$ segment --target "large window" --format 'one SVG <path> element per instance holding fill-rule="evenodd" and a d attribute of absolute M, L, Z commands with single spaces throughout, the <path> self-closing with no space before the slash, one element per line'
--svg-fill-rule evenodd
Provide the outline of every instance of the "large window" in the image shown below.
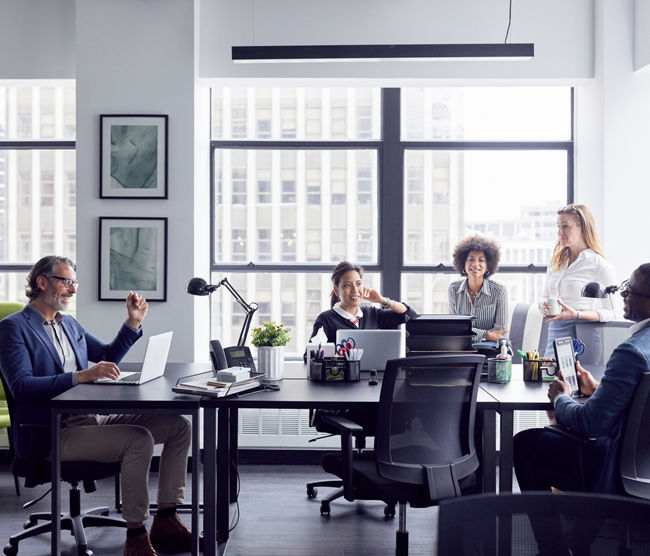
<path fill-rule="evenodd" d="M 497 278 L 508 287 L 510 302 L 538 300 L 554 240 L 556 209 L 573 198 L 572 92 L 571 88 L 470 87 L 385 89 L 367 88 L 220 88 L 212 91 L 213 208 L 211 253 L 213 281 L 228 275 L 247 301 L 257 301 L 260 306 L 255 322 L 271 319 L 283 321 L 293 328 L 288 354 L 301 354 L 316 315 L 329 306 L 331 267 L 344 258 L 367 268 L 367 283 L 391 297 L 403 299 L 421 313 L 447 313 L 447 285 L 458 276 L 451 264 L 455 243 L 474 232 L 494 238 L 502 245 L 501 269 Z M 213 296 L 212 335 L 229 345 L 236 343 L 243 316 L 225 293 Z"/>
<path fill-rule="evenodd" d="M 75 87 L 16 86 L 0 87 L 0 300 L 25 301 L 24 290 L 26 273 L 34 262 L 44 255 L 59 254 L 75 259 L 76 208 L 75 111 Z"/>

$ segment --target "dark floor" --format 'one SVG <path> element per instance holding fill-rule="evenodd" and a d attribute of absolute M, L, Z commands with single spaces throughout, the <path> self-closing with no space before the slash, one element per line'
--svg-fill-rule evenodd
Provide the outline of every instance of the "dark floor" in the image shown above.
<path fill-rule="evenodd" d="M 320 494 L 332 490 L 323 488 L 316 499 L 307 499 L 305 487 L 307 481 L 327 477 L 319 466 L 297 465 L 242 465 L 238 524 L 232 532 L 227 548 L 227 555 L 242 556 L 266 555 L 301 556 L 371 555 L 394 554 L 397 519 L 385 519 L 381 502 L 347 502 L 341 499 L 332 504 L 330 518 L 320 516 Z M 49 496 L 27 511 L 22 508 L 22 503 L 44 492 L 44 488 L 24 489 L 21 497 L 15 495 L 12 477 L 7 466 L 0 466 L 0 544 L 4 546 L 11 534 L 18 532 L 30 511 L 49 511 Z M 437 530 L 437 508 L 409 509 L 407 515 L 411 555 L 432 555 L 436 554 Z M 96 556 L 122 555 L 124 536 L 123 529 L 98 528 L 88 530 L 89 545 Z M 113 480 L 101 481 L 96 493 L 82 495 L 82 506 L 113 505 Z M 50 534 L 20 542 L 19 553 L 31 556 L 50 555 Z M 77 554 L 68 532 L 62 532 L 62 553 L 71 556 Z M 150 484 L 150 492 L 155 495 L 155 473 Z M 67 489 L 62 485 L 63 500 L 67 503 Z M 190 514 L 183 514 L 182 518 L 189 524 Z M 236 519 L 235 505 L 232 505 L 233 523 Z"/>

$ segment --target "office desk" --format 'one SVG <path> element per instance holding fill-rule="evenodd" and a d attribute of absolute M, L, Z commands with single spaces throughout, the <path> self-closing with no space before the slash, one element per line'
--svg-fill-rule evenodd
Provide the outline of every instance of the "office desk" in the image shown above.
<path fill-rule="evenodd" d="M 231 493 L 231 466 L 236 466 L 236 455 L 238 410 L 242 408 L 343 409 L 367 407 L 378 403 L 380 386 L 369 386 L 367 379 L 352 383 L 325 383 L 313 382 L 303 379 L 284 379 L 280 390 L 257 392 L 236 398 L 201 398 L 201 405 L 204 409 L 204 498 L 204 556 L 213 556 L 216 552 L 216 542 L 223 543 L 228 539 Z M 495 452 L 495 414 L 498 404 L 492 396 L 479 389 L 478 406 L 488 415 L 484 420 L 483 438 L 484 452 L 482 456 L 484 488 L 494 490 L 496 461 Z M 303 362 L 288 362 L 291 376 L 306 376 Z"/>
<path fill-rule="evenodd" d="M 52 490 L 51 499 L 53 522 L 51 542 L 51 553 L 57 556 L 60 552 L 60 481 L 59 439 L 62 414 L 81 413 L 116 414 L 145 414 L 168 413 L 190 415 L 192 423 L 192 476 L 191 480 L 192 500 L 192 508 L 193 554 L 198 554 L 199 508 L 198 483 L 199 471 L 199 436 L 200 424 L 199 417 L 200 397 L 175 394 L 170 390 L 180 376 L 203 372 L 209 369 L 209 364 L 195 364 L 167 363 L 164 377 L 156 379 L 141 386 L 122 386 L 83 384 L 74 387 L 51 400 L 52 420 L 51 436 L 52 454 Z M 139 370 L 142 365 L 125 363 L 119 366 L 124 370 Z"/>

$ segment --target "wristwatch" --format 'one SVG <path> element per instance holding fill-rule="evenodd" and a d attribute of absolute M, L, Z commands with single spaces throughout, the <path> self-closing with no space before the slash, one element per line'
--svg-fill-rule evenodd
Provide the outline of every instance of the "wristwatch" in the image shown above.
<path fill-rule="evenodd" d="M 380 306 L 385 309 L 389 309 L 392 302 L 392 301 L 390 298 L 386 297 L 386 301 Z"/>

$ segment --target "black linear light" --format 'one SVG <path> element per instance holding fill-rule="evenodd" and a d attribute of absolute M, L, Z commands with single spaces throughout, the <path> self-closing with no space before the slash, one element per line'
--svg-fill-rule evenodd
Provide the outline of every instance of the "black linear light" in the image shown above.
<path fill-rule="evenodd" d="M 390 45 L 386 44 L 368 45 L 296 45 L 274 46 L 232 46 L 232 59 L 234 63 L 273 63 L 306 62 L 387 61 L 422 61 L 463 60 L 530 60 L 534 55 L 534 43 L 489 43 L 485 44 L 402 44 Z"/>

